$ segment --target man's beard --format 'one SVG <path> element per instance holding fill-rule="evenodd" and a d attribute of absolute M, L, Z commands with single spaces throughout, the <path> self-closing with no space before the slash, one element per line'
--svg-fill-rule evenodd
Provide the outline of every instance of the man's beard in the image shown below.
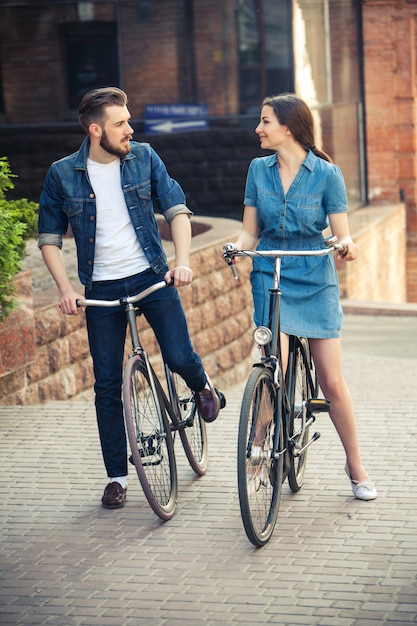
<path fill-rule="evenodd" d="M 124 158 L 131 150 L 130 143 L 126 142 L 123 146 L 116 147 L 111 144 L 105 131 L 103 129 L 102 134 L 100 141 L 100 146 L 106 151 L 110 154 L 114 155 L 120 158 Z"/>

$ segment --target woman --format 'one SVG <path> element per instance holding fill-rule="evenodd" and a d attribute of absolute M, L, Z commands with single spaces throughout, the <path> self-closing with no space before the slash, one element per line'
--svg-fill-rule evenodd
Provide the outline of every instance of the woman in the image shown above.
<path fill-rule="evenodd" d="M 263 100 L 260 122 L 256 129 L 262 148 L 275 151 L 275 155 L 254 159 L 250 164 L 246 184 L 242 230 L 235 244 L 238 249 L 252 249 L 260 239 L 256 249 L 320 249 L 324 247 L 322 232 L 329 224 L 332 232 L 343 246 L 343 252 L 337 256 L 345 261 L 354 261 L 360 250 L 350 237 L 347 215 L 347 197 L 342 173 L 326 154 L 314 146 L 314 124 L 312 114 L 305 102 L 293 94 L 283 94 Z M 377 491 L 362 463 L 359 449 L 354 410 L 350 393 L 342 373 L 340 332 L 342 320 L 337 273 L 332 255 L 316 257 L 286 257 L 281 260 L 281 336 L 284 368 L 288 358 L 288 334 L 308 337 L 319 383 L 325 397 L 331 401 L 331 417 L 346 453 L 346 471 L 355 497 L 362 500 L 371 500 L 377 498 Z M 254 262 L 251 275 L 256 325 L 265 324 L 268 311 L 268 288 L 272 282 L 273 268 L 267 259 Z"/>

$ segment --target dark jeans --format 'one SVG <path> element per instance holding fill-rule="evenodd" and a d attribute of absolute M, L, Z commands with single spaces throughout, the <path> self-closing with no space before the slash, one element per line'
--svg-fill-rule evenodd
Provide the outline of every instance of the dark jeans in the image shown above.
<path fill-rule="evenodd" d="M 86 314 L 90 351 L 92 356 L 95 378 L 95 402 L 98 426 L 104 462 L 109 477 L 114 477 L 127 475 L 127 447 L 121 395 L 123 362 L 127 323 L 123 307 L 87 307 Z M 193 350 L 182 305 L 176 289 L 171 286 L 157 291 L 140 303 L 141 309 L 156 336 L 164 359 L 172 371 L 178 372 L 193 391 L 200 391 L 204 387 L 206 379 L 201 359 Z M 153 284 L 162 280 L 165 273 L 157 275 L 151 269 L 125 279 L 95 282 L 90 290 L 86 289 L 84 297 L 93 299 L 114 300 L 126 295 L 134 295 Z"/>

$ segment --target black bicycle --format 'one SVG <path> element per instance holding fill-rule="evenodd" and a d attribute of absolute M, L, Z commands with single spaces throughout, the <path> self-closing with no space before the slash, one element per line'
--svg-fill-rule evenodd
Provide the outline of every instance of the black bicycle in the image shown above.
<path fill-rule="evenodd" d="M 114 301 L 86 299 L 78 299 L 77 306 L 96 306 L 105 307 L 124 306 L 133 346 L 123 373 L 123 392 L 124 414 L 131 454 L 129 461 L 134 464 L 145 495 L 153 511 L 163 520 L 169 520 L 174 514 L 177 501 L 178 489 L 177 468 L 174 448 L 175 436 L 178 431 L 186 455 L 192 469 L 198 476 L 202 476 L 206 471 L 208 463 L 208 447 L 206 425 L 199 413 L 194 395 L 182 378 L 164 363 L 165 381 L 165 389 L 152 367 L 148 354 L 144 349 L 140 340 L 136 321 L 141 312 L 138 303 L 152 293 L 167 286 L 166 281 L 160 281 L 135 296 L 123 297 Z M 225 406 L 225 397 L 216 389 L 220 399 L 221 409 Z"/>
<path fill-rule="evenodd" d="M 263 546 L 270 539 L 276 523 L 282 494 L 282 486 L 287 477 L 291 491 L 295 492 L 302 488 L 309 446 L 321 436 L 318 432 L 310 433 L 310 428 L 314 422 L 316 413 L 330 411 L 330 401 L 318 397 L 319 388 L 307 338 L 290 335 L 288 362 L 285 376 L 282 367 L 280 332 L 280 312 L 281 292 L 279 287 L 281 259 L 286 256 L 322 256 L 340 248 L 335 236 L 325 240 L 326 248 L 310 251 L 290 251 L 278 250 L 266 251 L 238 250 L 231 244 L 226 244 L 223 249 L 223 257 L 229 264 L 236 279 L 237 273 L 232 261 L 234 256 L 246 256 L 255 259 L 261 257 L 272 258 L 274 265 L 274 282 L 270 290 L 268 325 L 257 327 L 252 334 L 262 353 L 260 360 L 255 363 L 247 381 L 242 400 L 238 434 L 237 459 L 238 489 L 242 520 L 248 539 L 257 547 Z"/>

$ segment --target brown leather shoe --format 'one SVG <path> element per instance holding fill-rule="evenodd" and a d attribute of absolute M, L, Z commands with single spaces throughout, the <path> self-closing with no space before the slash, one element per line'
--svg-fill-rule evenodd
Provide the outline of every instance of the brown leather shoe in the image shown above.
<path fill-rule="evenodd" d="M 195 396 L 198 410 L 200 415 L 205 422 L 213 422 L 217 418 L 220 408 L 220 400 L 207 374 L 207 380 L 210 386 L 210 390 L 205 388 L 199 392 L 195 392 Z"/>
<path fill-rule="evenodd" d="M 105 488 L 104 493 L 102 499 L 102 507 L 110 509 L 122 508 L 125 504 L 126 496 L 127 489 L 123 489 L 121 485 L 117 482 L 110 482 Z"/>

